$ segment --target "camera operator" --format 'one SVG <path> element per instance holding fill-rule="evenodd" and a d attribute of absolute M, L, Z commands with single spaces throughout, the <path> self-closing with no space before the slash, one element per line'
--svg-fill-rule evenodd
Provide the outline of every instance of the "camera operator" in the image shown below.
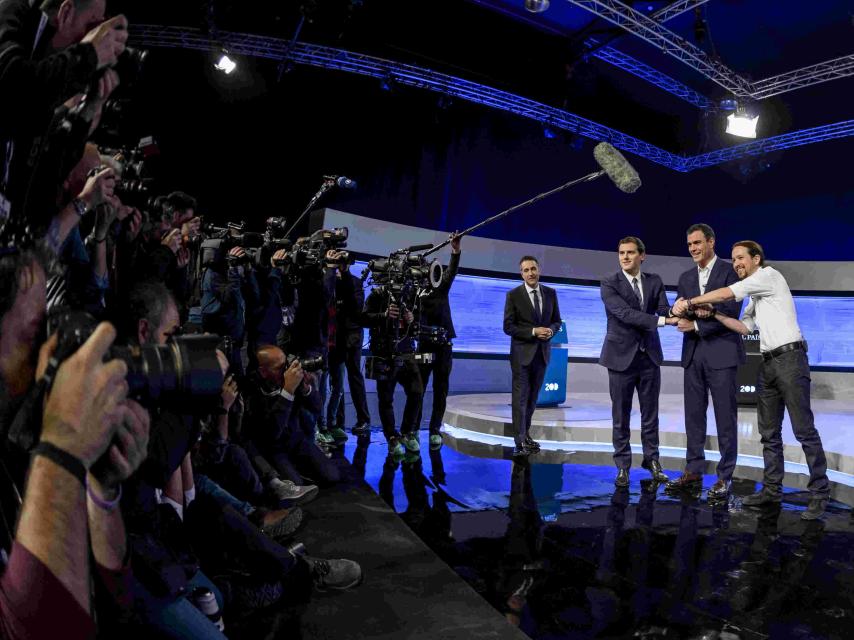
<path fill-rule="evenodd" d="M 149 428 L 146 414 L 135 402 L 127 400 L 126 365 L 119 360 L 103 361 L 115 331 L 103 323 L 73 355 L 60 364 L 44 407 L 40 437 L 29 469 L 18 521 L 15 514 L 4 514 L 3 523 L 19 521 L 8 563 L 0 583 L 0 636 L 7 638 L 49 637 L 55 634 L 55 616 L 61 616 L 68 637 L 94 637 L 94 626 L 90 613 L 90 549 L 96 563 L 100 585 L 114 599 L 111 605 L 128 606 L 120 594 L 127 594 L 126 538 L 121 512 L 116 509 L 122 482 L 133 473 L 145 456 Z M 0 313 L 0 409 L 3 466 L 9 468 L 10 446 L 4 437 L 24 397 L 45 368 L 57 344 L 54 338 L 43 346 L 35 368 L 34 346 L 44 317 L 46 279 L 38 251 L 11 251 L 0 258 Z M 99 606 L 100 622 L 117 616 Z M 3 539 L 11 540 L 12 530 Z"/>
<path fill-rule="evenodd" d="M 320 398 L 314 375 L 303 370 L 299 359 L 289 359 L 279 347 L 268 345 L 260 348 L 257 353 L 258 369 L 250 378 L 246 401 L 246 419 L 243 423 L 250 428 L 249 437 L 260 452 L 271 460 L 281 477 L 297 484 L 303 484 L 303 476 L 311 478 L 320 486 L 327 486 L 340 480 L 339 470 L 314 443 L 314 425 L 303 420 L 303 409 L 316 416 L 320 411 Z"/>
<path fill-rule="evenodd" d="M 205 270 L 202 280 L 202 290 L 201 309 L 203 330 L 232 339 L 232 352 L 226 354 L 234 372 L 243 375 L 244 369 L 241 353 L 246 327 L 246 310 L 255 308 L 260 295 L 254 271 L 243 248 L 238 246 L 230 249 L 225 260 Z"/>
<path fill-rule="evenodd" d="M 279 249 L 274 251 L 267 264 L 264 258 L 270 253 L 265 246 L 261 251 L 262 259 L 256 273 L 259 290 L 258 306 L 251 312 L 252 320 L 247 322 L 247 352 L 251 369 L 258 367 L 255 358 L 258 349 L 263 345 L 276 344 L 280 333 L 283 329 L 283 307 L 288 300 L 293 298 L 293 286 L 284 279 L 283 264 L 287 258 L 287 249 Z"/>
<path fill-rule="evenodd" d="M 97 125 L 101 107 L 118 82 L 116 75 L 110 68 L 124 50 L 127 37 L 127 22 L 123 15 L 104 21 L 105 0 L 46 0 L 39 6 L 30 0 L 7 0 L 0 5 L 0 95 L 4 96 L 0 109 L 0 147 L 4 161 L 0 165 L 0 209 L 7 214 L 13 207 L 17 220 L 26 220 L 39 230 L 46 227 L 55 210 L 51 210 L 53 189 L 79 157 L 85 139 Z M 73 121 L 82 123 L 67 135 L 54 127 L 75 103 L 67 101 L 84 91 L 93 94 Z M 66 102 L 58 116 L 53 110 Z M 51 151 L 45 151 L 49 139 Z"/>
<path fill-rule="evenodd" d="M 346 368 L 351 397 L 357 416 L 357 421 L 351 432 L 356 436 L 370 434 L 370 418 L 367 402 L 364 378 L 361 371 L 361 356 L 363 336 L 362 319 L 362 312 L 364 305 L 364 293 L 361 280 L 349 272 L 349 266 L 353 260 L 350 256 L 346 261 L 338 260 L 337 268 L 333 314 L 330 318 L 329 349 L 328 361 L 330 390 L 326 414 L 328 429 L 336 440 L 347 439 L 343 427 L 344 368 Z"/>
<path fill-rule="evenodd" d="M 444 328 L 447 332 L 447 344 L 430 345 L 429 349 L 434 355 L 433 362 L 419 364 L 425 394 L 431 373 L 433 373 L 433 402 L 429 428 L 429 441 L 432 449 L 442 446 L 442 437 L 440 431 L 445 410 L 453 359 L 451 342 L 456 336 L 449 301 L 449 292 L 458 270 L 461 254 L 461 238 L 453 233 L 451 239 L 452 252 L 448 267 L 444 269 L 439 287 L 431 290 L 429 294 L 420 298 L 420 321 L 425 324 Z M 419 410 L 418 425 L 421 421 L 423 407 Z"/>
<path fill-rule="evenodd" d="M 418 417 L 423 397 L 423 386 L 418 366 L 413 356 L 415 348 L 414 339 L 408 332 L 415 318 L 409 309 L 402 310 L 392 299 L 387 287 L 376 287 L 367 298 L 363 315 L 364 324 L 370 328 L 370 349 L 373 356 L 387 356 L 388 335 L 402 335 L 396 342 L 395 348 L 396 354 L 389 363 L 390 369 L 383 379 L 376 381 L 380 415 L 384 434 L 389 443 L 389 454 L 404 455 L 404 449 L 414 453 L 420 451 L 418 436 Z M 400 432 L 395 429 L 395 417 L 393 403 L 394 388 L 399 382 L 407 395 Z"/>

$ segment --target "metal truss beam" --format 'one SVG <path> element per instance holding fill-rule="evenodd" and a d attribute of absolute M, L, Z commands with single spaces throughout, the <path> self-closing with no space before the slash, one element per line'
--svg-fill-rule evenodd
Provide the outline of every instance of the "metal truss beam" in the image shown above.
<path fill-rule="evenodd" d="M 649 15 L 651 19 L 660 23 L 663 23 L 675 17 L 691 10 L 708 2 L 710 0 L 676 0 Z"/>
<path fill-rule="evenodd" d="M 755 99 L 762 99 L 801 88 L 854 75 L 854 54 L 852 54 L 767 78 L 753 83 L 751 97 Z"/>
<path fill-rule="evenodd" d="M 150 25 L 132 25 L 131 38 L 135 46 L 190 49 L 213 52 L 224 46 L 232 53 L 360 74 L 440 93 L 517 115 L 597 141 L 605 140 L 622 150 L 680 172 L 685 172 L 771 151 L 837 138 L 854 136 L 854 120 L 785 134 L 692 157 L 678 155 L 619 131 L 569 112 L 508 92 L 413 65 L 404 64 L 358 53 L 317 45 L 297 43 L 292 46 L 285 40 L 248 34 L 219 32 L 217 40 L 195 29 Z"/>

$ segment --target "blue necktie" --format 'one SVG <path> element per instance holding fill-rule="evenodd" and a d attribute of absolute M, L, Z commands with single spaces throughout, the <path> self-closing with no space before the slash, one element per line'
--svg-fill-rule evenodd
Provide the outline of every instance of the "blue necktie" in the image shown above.
<path fill-rule="evenodd" d="M 643 304 L 642 295 L 638 285 L 638 278 L 634 276 L 633 281 L 633 289 L 638 301 L 642 308 Z"/>
<path fill-rule="evenodd" d="M 535 322 L 540 323 L 541 321 L 541 310 L 537 288 L 532 292 L 534 300 Z"/>

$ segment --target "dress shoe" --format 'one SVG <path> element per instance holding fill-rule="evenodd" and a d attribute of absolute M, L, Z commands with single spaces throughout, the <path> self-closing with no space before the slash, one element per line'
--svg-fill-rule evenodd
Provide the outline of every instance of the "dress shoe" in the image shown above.
<path fill-rule="evenodd" d="M 658 460 L 653 459 L 643 465 L 650 473 L 652 479 L 656 482 L 667 482 L 670 480 L 668 476 L 662 472 L 662 468 Z"/>
<path fill-rule="evenodd" d="M 615 476 L 614 484 L 618 487 L 627 487 L 629 484 L 629 478 L 628 469 L 622 468 L 619 469 L 616 478 Z"/>
<path fill-rule="evenodd" d="M 526 457 L 536 452 L 523 443 L 515 446 L 512 453 L 513 457 Z"/>
<path fill-rule="evenodd" d="M 781 493 L 778 491 L 773 491 L 763 488 L 763 489 L 742 499 L 742 505 L 750 507 L 757 507 L 769 504 L 780 503 L 781 501 Z"/>
<path fill-rule="evenodd" d="M 729 494 L 731 483 L 731 481 L 719 478 L 708 491 L 707 494 L 707 500 L 718 500 L 726 498 Z"/>
<path fill-rule="evenodd" d="M 524 440 L 524 445 L 531 449 L 532 449 L 536 452 L 539 452 L 541 448 L 539 443 L 535 441 L 528 436 Z"/>
<path fill-rule="evenodd" d="M 700 491 L 702 487 L 702 476 L 696 473 L 684 472 L 680 477 L 674 480 L 668 481 L 665 487 L 666 491 Z"/>
<path fill-rule="evenodd" d="M 357 436 L 366 435 L 370 434 L 370 425 L 365 422 L 360 422 L 355 425 L 351 430 L 353 434 Z"/>
<path fill-rule="evenodd" d="M 808 507 L 801 515 L 801 520 L 815 520 L 819 518 L 824 514 L 828 500 L 826 496 L 818 496 L 810 499 Z"/>

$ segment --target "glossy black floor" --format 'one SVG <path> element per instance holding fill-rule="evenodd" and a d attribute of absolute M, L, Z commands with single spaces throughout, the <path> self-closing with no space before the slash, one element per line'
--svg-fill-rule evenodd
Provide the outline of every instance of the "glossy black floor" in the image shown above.
<path fill-rule="evenodd" d="M 512 624 L 532 638 L 800 638 L 854 638 L 854 527 L 849 506 L 832 502 L 824 519 L 808 523 L 799 519 L 809 496 L 787 489 L 782 505 L 760 511 L 742 507 L 740 497 L 756 490 L 755 482 L 736 480 L 730 501 L 713 507 L 703 499 L 666 497 L 662 488 L 647 481 L 647 472 L 633 469 L 628 489 L 614 489 L 614 471 L 606 454 L 596 464 L 513 462 L 505 449 L 500 459 L 459 452 L 448 445 L 430 452 L 425 431 L 421 432 L 422 455 L 392 460 L 382 434 L 375 429 L 370 439 L 349 439 L 342 454 L 421 539 Z"/>

